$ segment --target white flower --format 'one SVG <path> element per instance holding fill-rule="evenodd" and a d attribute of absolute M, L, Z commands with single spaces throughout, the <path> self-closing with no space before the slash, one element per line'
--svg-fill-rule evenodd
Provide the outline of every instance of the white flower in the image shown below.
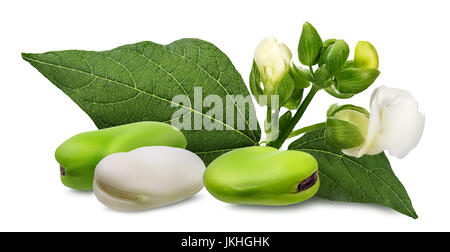
<path fill-rule="evenodd" d="M 288 47 L 285 44 L 277 42 L 276 38 L 270 37 L 262 40 L 257 47 L 255 51 L 254 58 L 256 64 L 261 75 L 265 90 L 266 88 L 268 92 L 275 90 L 279 82 L 288 70 L 289 70 L 292 57 L 292 54 Z"/>
<path fill-rule="evenodd" d="M 356 148 L 342 150 L 345 154 L 356 157 L 360 157 L 365 154 L 374 155 L 387 150 L 390 155 L 400 158 L 405 157 L 410 151 L 416 147 L 422 135 L 424 127 L 425 119 L 424 115 L 418 111 L 418 104 L 409 92 L 401 89 L 389 88 L 383 86 L 374 90 L 370 103 L 371 113 L 367 132 L 365 142 Z"/>

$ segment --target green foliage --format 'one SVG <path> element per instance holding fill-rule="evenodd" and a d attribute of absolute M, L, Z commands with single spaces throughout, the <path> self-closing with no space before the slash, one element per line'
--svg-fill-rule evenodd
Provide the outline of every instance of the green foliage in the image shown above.
<path fill-rule="evenodd" d="M 316 82 L 316 84 L 322 87 L 324 87 L 323 84 L 324 83 L 328 80 L 330 79 L 331 75 L 329 71 L 327 69 L 327 65 L 325 64 L 321 66 L 315 71 L 314 75 Z"/>
<path fill-rule="evenodd" d="M 308 82 L 312 82 L 315 80 L 313 74 L 308 70 L 307 70 L 295 65 L 293 65 L 292 68 L 295 73 L 295 75 L 299 76 L 302 79 L 307 81 L 307 84 L 303 87 L 306 88 L 311 84 Z"/>
<path fill-rule="evenodd" d="M 335 89 L 335 84 L 333 84 L 330 86 L 323 89 L 329 94 L 337 98 L 342 99 L 347 99 L 352 97 L 355 95 L 352 93 L 344 93 L 346 94 L 341 93 Z"/>
<path fill-rule="evenodd" d="M 344 110 L 353 110 L 361 113 L 368 117 L 370 116 L 370 114 L 365 108 L 357 106 L 350 104 L 340 105 L 334 104 L 328 109 L 327 113 L 327 117 L 329 117 L 333 116 L 337 113 Z"/>
<path fill-rule="evenodd" d="M 277 88 L 276 93 L 279 97 L 279 103 L 280 107 L 284 105 L 290 98 L 295 89 L 295 81 L 291 71 L 288 71 L 281 80 Z"/>
<path fill-rule="evenodd" d="M 250 117 L 256 117 L 252 103 L 241 112 L 236 95 L 250 95 L 242 78 L 226 55 L 211 43 L 197 39 L 182 39 L 167 45 L 145 42 L 122 46 L 112 50 L 99 52 L 78 50 L 58 51 L 39 54 L 22 54 L 23 59 L 27 61 L 67 95 L 87 113 L 100 129 L 142 121 L 157 121 L 169 123 L 173 120 L 187 120 L 192 129 L 181 129 L 187 139 L 187 149 L 199 155 L 207 165 L 224 153 L 237 148 L 258 145 L 261 135 L 260 127 L 250 129 Z M 308 152 L 318 161 L 321 185 L 317 196 L 331 200 L 381 204 L 413 218 L 417 217 L 405 188 L 394 174 L 384 153 L 356 158 L 345 155 L 341 150 L 363 143 L 364 139 L 358 125 L 332 116 L 346 108 L 368 115 L 365 109 L 351 105 L 331 106 L 327 113 L 327 122 L 301 128 L 308 132 L 290 145 L 288 149 Z M 369 42 L 358 42 L 354 60 L 348 60 L 349 48 L 344 40 L 329 39 L 323 42 L 316 29 L 309 23 L 305 23 L 298 43 L 298 56 L 301 63 L 310 69 L 292 65 L 290 71 L 281 79 L 270 93 L 279 95 L 280 105 L 290 109 L 297 109 L 294 115 L 289 110 L 278 119 L 278 110 L 273 121 L 279 120 L 279 138 L 268 142 L 267 146 L 280 148 L 303 115 L 314 96 L 321 88 L 336 98 L 347 99 L 367 89 L 379 77 L 377 52 Z M 194 105 L 195 87 L 202 87 L 202 96 L 216 95 L 222 99 L 224 115 L 222 119 L 211 115 Z M 261 106 L 267 106 L 270 100 L 263 105 L 259 98 L 266 92 L 261 85 L 262 77 L 254 60 L 249 80 L 251 92 Z M 211 120 L 221 125 L 221 129 L 196 129 L 196 121 Z M 174 102 L 173 98 L 181 94 L 188 97 L 188 104 Z M 246 129 L 238 129 L 234 123 L 244 119 Z M 225 109 L 228 96 L 233 104 L 233 112 Z M 304 89 L 310 86 L 311 90 L 303 100 Z M 345 143 L 331 147 L 326 141 Z M 232 125 L 228 124 L 229 112 L 234 120 Z M 182 113 L 176 118 L 171 117 L 181 109 Z M 272 110 L 268 108 L 268 117 L 272 115 Z"/>
<path fill-rule="evenodd" d="M 279 125 L 280 131 L 286 128 L 286 127 L 289 123 L 292 118 L 292 112 L 289 110 L 283 114 L 280 118 L 279 121 Z"/>
<path fill-rule="evenodd" d="M 326 122 L 326 129 L 325 136 L 326 142 L 334 147 L 341 149 L 348 149 L 353 148 L 362 144 L 365 140 L 361 132 L 357 126 L 347 121 L 340 120 L 335 118 L 328 118 Z"/>
<path fill-rule="evenodd" d="M 321 185 L 318 194 L 319 197 L 331 200 L 342 201 L 380 204 L 393 209 L 415 219 L 418 217 L 413 207 L 410 199 L 405 189 L 392 170 L 388 160 L 384 153 L 372 156 L 366 155 L 360 158 L 356 158 L 345 155 L 338 149 L 328 146 L 325 141 L 325 129 L 320 129 L 306 134 L 291 144 L 288 149 L 307 152 L 315 157 L 319 165 L 319 176 L 321 181 Z"/>
<path fill-rule="evenodd" d="M 184 115 L 191 114 L 191 130 L 182 130 L 188 141 L 187 149 L 196 153 L 207 164 L 223 153 L 236 148 L 257 145 L 260 139 L 260 129 L 253 130 L 248 127 L 251 110 L 246 106 L 245 112 L 238 109 L 236 98 L 232 99 L 235 108 L 234 115 L 234 123 L 239 118 L 245 121 L 246 129 L 241 130 L 225 121 L 228 111 L 224 110 L 223 118 L 215 118 L 194 107 L 193 100 L 195 87 L 202 87 L 203 96 L 214 94 L 222 98 L 223 107 L 226 103 L 226 95 L 250 95 L 242 78 L 226 55 L 211 43 L 197 39 L 182 39 L 167 45 L 162 45 L 151 42 L 143 42 L 122 46 L 112 50 L 99 52 L 74 50 L 51 52 L 40 54 L 22 54 L 23 58 L 31 64 L 56 86 L 66 94 L 88 114 L 99 128 L 103 128 L 141 121 L 157 121 L 170 123 L 175 112 L 181 109 Z M 195 130 L 194 119 L 206 119 L 219 124 L 226 130 Z M 172 101 L 174 97 L 181 94 L 186 95 L 190 99 L 190 104 L 179 104 Z"/>
<path fill-rule="evenodd" d="M 295 88 L 288 100 L 282 106 L 288 109 L 293 110 L 297 109 L 300 104 L 303 97 L 304 89 L 299 89 Z"/>
<path fill-rule="evenodd" d="M 309 76 L 304 74 L 303 70 L 299 69 L 294 66 L 290 68 L 290 76 L 292 76 L 292 80 L 294 85 L 294 89 L 287 100 L 283 103 L 283 107 L 285 107 L 292 110 L 297 109 L 303 97 L 304 89 L 308 87 L 310 84 L 309 79 L 308 81 Z"/>

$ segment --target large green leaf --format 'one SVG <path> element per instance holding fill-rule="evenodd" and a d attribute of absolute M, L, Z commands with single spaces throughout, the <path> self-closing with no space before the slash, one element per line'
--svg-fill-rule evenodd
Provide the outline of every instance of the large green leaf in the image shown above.
<path fill-rule="evenodd" d="M 253 103 L 243 109 L 239 109 L 237 98 L 230 97 L 234 111 L 225 109 L 227 95 L 250 95 L 242 78 L 226 55 L 211 43 L 196 39 L 182 39 L 167 45 L 162 45 L 150 42 L 143 42 L 122 46 L 112 50 L 99 52 L 74 50 L 51 52 L 40 54 L 22 54 L 23 58 L 30 63 L 83 109 L 93 120 L 99 128 L 103 128 L 140 121 L 159 121 L 171 123 L 174 112 L 182 112 L 179 117 L 188 118 L 187 114 L 191 111 L 191 130 L 182 130 L 188 141 L 188 149 L 199 155 L 207 164 L 220 155 L 231 149 L 258 144 L 260 137 L 260 126 L 250 129 L 249 118 L 255 116 Z M 224 110 L 222 118 L 217 118 L 213 115 L 208 114 L 209 108 L 198 109 L 194 102 L 194 87 L 202 87 L 202 97 L 213 94 L 221 98 Z M 223 130 L 211 130 L 194 128 L 194 119 L 206 119 L 223 126 Z M 174 103 L 172 99 L 178 95 L 185 95 L 190 98 L 188 104 Z M 245 123 L 245 128 L 237 127 L 238 119 Z M 228 118 L 234 119 L 230 124 Z"/>
<path fill-rule="evenodd" d="M 381 204 L 413 218 L 417 218 L 417 215 L 413 208 L 411 201 L 405 189 L 392 170 L 389 162 L 384 153 L 372 156 L 366 155 L 360 158 L 356 158 L 345 155 L 338 149 L 333 148 L 327 145 L 325 141 L 325 129 L 319 129 L 306 134 L 299 139 L 290 144 L 289 149 L 307 152 L 314 156 L 317 160 L 319 165 L 319 174 L 321 183 L 318 195 L 320 197 L 332 200 L 343 201 Z"/>

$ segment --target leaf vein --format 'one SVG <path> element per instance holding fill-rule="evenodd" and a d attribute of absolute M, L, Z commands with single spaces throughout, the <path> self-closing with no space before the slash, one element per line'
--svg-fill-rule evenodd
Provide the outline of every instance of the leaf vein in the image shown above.
<path fill-rule="evenodd" d="M 172 51 L 168 51 L 170 52 L 192 63 L 192 64 L 196 65 L 197 68 L 204 72 L 207 76 L 213 80 L 224 90 L 226 94 L 232 98 L 233 103 L 240 115 L 242 116 L 246 123 L 249 128 L 250 128 L 249 122 L 245 117 L 242 112 L 237 105 L 235 99 L 234 100 L 228 91 L 222 84 L 219 80 L 221 78 L 217 79 L 215 78 L 208 72 L 202 67 L 197 63 L 199 62 L 194 62 L 188 58 L 182 55 Z M 253 136 L 255 140 L 256 138 L 252 130 L 251 133 Z M 219 66 L 217 57 L 215 54 L 215 57 L 216 61 Z M 222 73 L 222 71 L 220 71 L 220 76 Z"/>
<path fill-rule="evenodd" d="M 323 150 L 313 149 L 301 149 L 299 150 L 306 151 L 310 151 L 321 152 L 336 156 L 349 161 L 356 164 L 357 166 L 362 167 L 362 169 L 367 171 L 377 178 L 384 184 L 385 184 L 388 189 L 398 198 L 403 205 L 408 211 L 412 216 L 415 216 L 404 201 L 392 188 L 389 184 L 388 184 L 382 179 L 378 176 L 371 171 L 373 170 L 365 169 L 365 167 L 349 158 L 345 157 L 346 156 L 339 155 L 335 153 Z"/>
<path fill-rule="evenodd" d="M 152 97 L 168 103 L 173 104 L 177 106 L 185 108 L 195 113 L 197 113 L 214 121 L 216 121 L 247 138 L 256 145 L 258 143 L 253 139 L 244 133 L 238 130 L 222 121 L 216 119 L 190 107 L 173 102 L 164 98 L 137 88 L 128 85 L 128 84 L 120 82 L 121 81 L 114 80 L 84 71 L 68 67 L 62 65 L 58 65 L 51 63 L 37 60 L 29 57 L 23 56 L 26 60 L 37 63 L 51 66 L 64 69 L 71 71 L 77 72 L 82 74 L 91 75 L 92 77 L 96 77 L 115 84 L 120 85 L 124 87 L 132 89 L 136 91 Z"/>

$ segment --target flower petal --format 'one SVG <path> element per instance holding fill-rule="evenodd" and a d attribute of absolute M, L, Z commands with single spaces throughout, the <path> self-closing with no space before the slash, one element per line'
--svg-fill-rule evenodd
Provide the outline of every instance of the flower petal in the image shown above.
<path fill-rule="evenodd" d="M 378 100 L 378 90 L 381 88 L 377 88 L 373 93 L 371 99 L 371 114 L 369 120 L 369 124 L 366 136 L 365 142 L 360 146 L 350 150 L 343 150 L 344 153 L 351 156 L 358 157 L 358 158 L 366 154 L 373 155 L 377 154 L 383 151 L 377 143 L 377 138 L 382 126 L 379 111 L 380 110 L 376 101 Z"/>
<path fill-rule="evenodd" d="M 405 90 L 393 88 L 388 88 L 383 86 L 374 90 L 372 95 L 370 104 L 371 108 L 371 113 L 369 121 L 369 125 L 365 141 L 362 145 L 352 149 L 342 150 L 345 154 L 357 157 L 360 157 L 366 154 L 370 155 L 374 155 L 386 150 L 392 155 L 401 158 L 405 157 L 412 149 L 416 147 L 423 133 L 425 118 L 423 114 L 418 111 L 418 105 L 411 94 Z"/>
<path fill-rule="evenodd" d="M 407 96 L 400 96 L 382 110 L 382 127 L 383 129 L 379 136 L 378 142 L 382 149 L 388 150 L 390 155 L 402 158 L 406 156 L 409 152 L 411 150 L 416 147 L 422 135 L 424 127 L 425 118 L 423 114 L 418 111 L 418 105 L 416 101 Z"/>

